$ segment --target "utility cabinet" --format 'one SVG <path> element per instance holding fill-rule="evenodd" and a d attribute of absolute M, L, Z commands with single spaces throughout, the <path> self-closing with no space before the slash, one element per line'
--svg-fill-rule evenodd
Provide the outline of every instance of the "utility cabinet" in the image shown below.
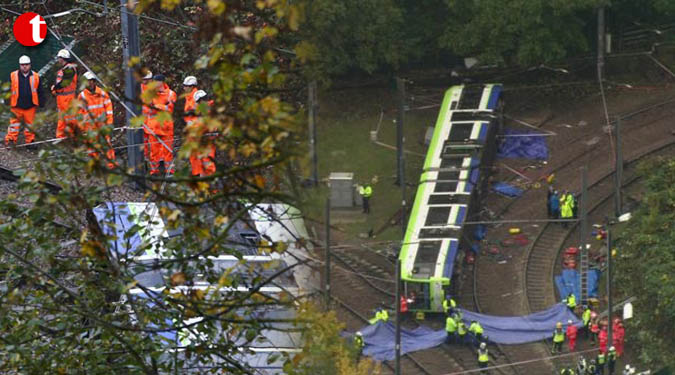
<path fill-rule="evenodd" d="M 334 172 L 329 175 L 330 200 L 332 208 L 352 208 L 355 204 L 355 193 L 353 173 Z"/>

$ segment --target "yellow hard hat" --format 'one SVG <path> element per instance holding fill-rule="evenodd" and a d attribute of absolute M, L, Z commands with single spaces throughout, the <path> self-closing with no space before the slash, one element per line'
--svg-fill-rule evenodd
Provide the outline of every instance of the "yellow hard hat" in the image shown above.
<path fill-rule="evenodd" d="M 562 328 L 562 324 L 561 322 L 557 322 L 556 324 L 556 328 Z"/>

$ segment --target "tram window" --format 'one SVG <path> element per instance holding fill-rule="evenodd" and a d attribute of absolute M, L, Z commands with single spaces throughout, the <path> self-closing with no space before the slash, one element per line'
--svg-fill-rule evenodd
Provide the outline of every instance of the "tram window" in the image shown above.
<path fill-rule="evenodd" d="M 430 205 L 439 204 L 449 204 L 456 203 L 457 201 L 457 195 L 445 194 L 434 194 L 430 195 L 427 203 Z"/>
<path fill-rule="evenodd" d="M 440 167 L 443 168 L 461 168 L 464 159 L 463 157 L 459 157 L 451 156 L 452 157 L 442 158 Z"/>
<path fill-rule="evenodd" d="M 457 188 L 458 182 L 436 182 L 434 189 L 435 194 L 436 193 L 451 192 L 456 192 Z"/>
<path fill-rule="evenodd" d="M 418 238 L 422 239 L 429 238 L 454 238 L 459 236 L 460 232 L 453 228 L 422 228 L 419 233 Z"/>
<path fill-rule="evenodd" d="M 448 140 L 451 142 L 462 142 L 470 139 L 471 134 L 473 130 L 474 123 L 453 123 Z"/>
<path fill-rule="evenodd" d="M 451 207 L 430 207 L 428 211 L 427 216 L 425 223 L 425 226 L 432 226 L 447 225 L 450 215 Z"/>

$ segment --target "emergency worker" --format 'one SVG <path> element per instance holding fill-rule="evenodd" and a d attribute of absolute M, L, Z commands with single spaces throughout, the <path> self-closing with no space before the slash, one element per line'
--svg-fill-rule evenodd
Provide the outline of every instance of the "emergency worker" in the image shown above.
<path fill-rule="evenodd" d="M 177 96 L 175 92 L 165 83 L 165 77 L 159 73 L 153 77 L 153 81 L 158 83 L 156 94 L 149 105 L 150 106 L 147 118 L 147 125 L 150 131 L 146 130 L 148 136 L 150 175 L 158 175 L 160 172 L 160 163 L 164 163 L 165 172 L 169 175 L 174 174 L 173 155 L 174 127 L 172 116 Z"/>
<path fill-rule="evenodd" d="M 608 370 L 609 375 L 614 375 L 617 355 L 616 354 L 616 350 L 614 346 L 610 346 L 607 356 Z"/>
<path fill-rule="evenodd" d="M 208 136 L 209 130 L 202 119 L 203 113 L 198 113 L 202 110 L 206 111 L 213 105 L 213 101 L 207 99 L 207 94 L 202 90 L 197 90 L 193 96 L 193 108 L 185 115 L 186 123 L 185 131 L 187 140 L 186 146 L 191 147 L 189 159 L 193 176 L 209 176 L 216 172 L 215 157 L 216 148 L 214 144 L 208 140 L 213 136 Z M 200 107 L 201 103 L 205 103 L 207 107 Z"/>
<path fill-rule="evenodd" d="M 93 158 L 98 158 L 101 147 L 100 143 L 95 140 L 91 140 L 92 135 L 90 132 L 94 133 L 93 137 L 99 138 L 98 132 L 104 125 L 111 126 L 113 123 L 113 107 L 108 93 L 96 85 L 95 75 L 89 71 L 84 74 L 84 77 L 87 81 L 87 87 L 77 96 L 80 103 L 80 107 L 79 129 L 87 139 L 89 155 Z M 115 167 L 115 153 L 110 142 L 110 138 L 107 134 L 105 137 L 106 149 L 107 167 L 111 169 Z"/>
<path fill-rule="evenodd" d="M 45 101 L 38 73 L 31 70 L 31 61 L 28 56 L 24 55 L 19 58 L 19 69 L 10 73 L 11 96 L 10 97 L 10 109 L 12 114 L 10 118 L 7 133 L 5 137 L 5 145 L 17 144 L 21 122 L 25 125 L 24 131 L 25 143 L 29 144 L 34 141 L 35 135 L 31 130 L 33 123 L 37 107 L 43 107 Z"/>
<path fill-rule="evenodd" d="M 446 343 L 449 344 L 455 341 L 455 339 L 457 328 L 457 324 L 454 318 L 453 317 L 448 315 L 446 318 L 446 323 L 445 328 L 447 336 L 446 337 Z"/>
<path fill-rule="evenodd" d="M 151 71 L 147 70 L 147 73 L 142 77 L 142 81 L 140 85 L 141 94 L 141 98 L 143 103 L 142 108 L 142 114 L 144 117 L 144 126 L 148 126 L 148 120 L 150 116 L 150 111 L 151 107 L 150 105 L 151 99 L 145 97 L 144 94 L 147 90 L 150 83 L 152 82 L 153 74 Z M 148 143 L 149 136 L 149 132 L 144 127 L 143 138 L 144 150 L 144 154 L 145 160 L 150 160 L 150 147 Z"/>
<path fill-rule="evenodd" d="M 373 190 L 370 184 L 366 183 L 365 185 L 359 187 L 359 194 L 361 195 L 362 199 L 363 209 L 363 213 L 369 214 L 370 212 L 370 207 L 369 202 L 371 195 L 372 197 Z"/>
<path fill-rule="evenodd" d="M 456 308 L 456 303 L 454 299 L 449 295 L 448 295 L 442 304 L 443 310 L 446 315 L 448 314 L 452 314 L 453 313 L 455 308 Z"/>
<path fill-rule="evenodd" d="M 361 331 L 357 331 L 354 337 L 354 345 L 357 351 L 357 360 L 362 354 L 362 352 L 365 345 L 362 335 Z"/>
<path fill-rule="evenodd" d="M 197 86 L 198 84 L 196 77 L 192 76 L 187 76 L 183 82 L 183 89 L 185 98 L 184 109 L 184 120 L 186 124 L 190 122 L 194 116 L 195 105 L 194 94 L 199 90 Z"/>
<path fill-rule="evenodd" d="M 479 348 L 477 352 L 478 358 L 478 364 L 479 368 L 484 369 L 480 372 L 483 374 L 487 374 L 488 372 L 485 368 L 489 367 L 488 366 L 489 358 L 489 353 L 485 342 L 481 342 Z"/>
<path fill-rule="evenodd" d="M 569 321 L 568 319 L 568 325 L 566 331 L 566 335 L 568 340 L 568 344 L 570 352 L 574 351 L 577 337 L 577 328 L 570 319 Z"/>
<path fill-rule="evenodd" d="M 482 342 L 483 340 L 483 329 L 479 322 L 475 320 L 473 320 L 470 325 L 469 328 L 469 332 L 471 332 L 474 336 L 477 343 Z"/>
<path fill-rule="evenodd" d="M 55 84 L 51 86 L 51 92 L 56 98 L 56 102 L 58 114 L 58 118 L 56 132 L 56 138 L 64 138 L 68 135 L 71 135 L 77 124 L 76 114 L 72 112 L 68 113 L 69 108 L 77 93 L 77 85 L 78 81 L 77 66 L 72 60 L 70 52 L 65 49 L 61 49 L 57 54 L 58 64 L 62 67 L 57 71 Z"/>
<path fill-rule="evenodd" d="M 562 324 L 563 323 L 560 322 L 556 323 L 556 328 L 553 333 L 553 343 L 552 354 L 561 353 L 562 351 L 562 346 L 564 341 L 565 335 L 562 328 Z"/>

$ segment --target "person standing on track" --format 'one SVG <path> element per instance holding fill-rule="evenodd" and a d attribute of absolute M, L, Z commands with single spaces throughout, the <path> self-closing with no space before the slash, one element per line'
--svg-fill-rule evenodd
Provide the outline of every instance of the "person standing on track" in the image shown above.
<path fill-rule="evenodd" d="M 372 197 L 373 190 L 370 184 L 368 183 L 367 183 L 362 186 L 359 187 L 359 194 L 361 195 L 362 199 L 363 209 L 363 213 L 368 214 L 370 213 L 370 206 L 369 202 L 371 195 Z"/>
<path fill-rule="evenodd" d="M 5 137 L 5 145 L 17 144 L 22 121 L 25 127 L 24 132 L 25 143 L 29 144 L 34 141 L 35 135 L 32 131 L 33 123 L 37 106 L 43 107 L 45 102 L 44 95 L 40 83 L 40 79 L 39 74 L 31 70 L 31 61 L 28 56 L 24 55 L 19 58 L 19 69 L 10 73 L 11 96 L 10 97 L 10 109 L 12 114 L 10 118 L 7 133 Z"/>
<path fill-rule="evenodd" d="M 61 68 L 57 71 L 55 84 L 51 86 L 51 92 L 56 98 L 56 102 L 58 114 L 58 118 L 56 132 L 56 138 L 65 138 L 67 134 L 71 135 L 77 124 L 75 113 L 68 113 L 70 105 L 75 98 L 76 94 L 78 80 L 77 69 L 77 65 L 72 62 L 72 58 L 70 52 L 65 49 L 61 49 L 57 54 L 57 59 Z"/>
<path fill-rule="evenodd" d="M 556 323 L 556 328 L 553 333 L 553 343 L 552 354 L 562 353 L 562 346 L 564 341 L 565 335 L 562 328 L 562 324 L 563 323 L 560 322 Z"/>
<path fill-rule="evenodd" d="M 144 126 L 148 126 L 148 121 L 150 116 L 150 112 L 151 106 L 150 107 L 151 98 L 145 98 L 144 94 L 148 88 L 149 84 L 152 82 L 153 74 L 150 70 L 146 70 L 147 73 L 142 77 L 142 81 L 140 85 L 141 99 L 143 103 L 142 108 L 142 114 L 144 117 Z M 144 128 L 143 136 L 144 152 L 144 156 L 145 160 L 150 160 L 150 146 L 148 143 L 149 132 Z"/>
<path fill-rule="evenodd" d="M 446 344 L 449 344 L 455 342 L 456 338 L 457 324 L 454 318 L 450 315 L 446 315 L 446 323 L 445 328 L 447 336 L 446 337 Z"/>
<path fill-rule="evenodd" d="M 207 139 L 209 132 L 202 118 L 205 113 L 197 113 L 200 109 L 199 107 L 201 103 L 206 103 L 207 107 L 202 109 L 206 111 L 213 105 L 213 101 L 207 99 L 207 93 L 202 90 L 197 90 L 193 96 L 194 106 L 192 110 L 188 112 L 189 116 L 185 116 L 186 122 L 185 132 L 187 141 L 186 146 L 192 150 L 189 157 L 191 168 L 191 172 L 193 176 L 210 176 L 216 172 L 215 158 L 216 148 L 214 144 Z"/>
<path fill-rule="evenodd" d="M 98 142 L 99 136 L 99 130 L 105 125 L 112 126 L 113 122 L 113 107 L 108 93 L 96 85 L 96 80 L 95 75 L 91 72 L 85 72 L 84 77 L 87 81 L 87 87 L 77 96 L 80 103 L 80 113 L 81 119 L 79 125 L 79 129 L 87 140 L 89 155 L 97 160 L 102 142 Z M 115 153 L 110 141 L 110 137 L 106 134 L 105 141 L 107 150 L 105 153 L 108 160 L 107 165 L 108 169 L 112 169 L 116 166 Z M 92 136 L 96 140 L 89 140 Z"/>
<path fill-rule="evenodd" d="M 483 374 L 487 374 L 489 372 L 484 368 L 487 368 L 489 363 L 489 355 L 487 347 L 485 342 L 481 342 L 479 347 L 477 351 L 478 359 L 478 364 L 479 368 L 484 369 L 480 372 Z"/>
<path fill-rule="evenodd" d="M 174 172 L 173 157 L 174 125 L 172 117 L 175 103 L 177 99 L 177 95 L 165 82 L 165 77 L 160 74 L 153 76 L 153 80 L 159 84 L 155 96 L 150 104 L 149 115 L 147 119 L 148 126 L 153 133 L 148 132 L 150 175 L 159 175 L 160 171 L 160 163 L 164 162 L 165 173 L 172 176 Z"/>
<path fill-rule="evenodd" d="M 567 324 L 568 324 L 566 331 L 566 335 L 568 340 L 568 344 L 570 352 L 572 352 L 575 350 L 575 346 L 577 337 L 577 327 L 573 324 L 572 320 L 568 320 Z"/>

